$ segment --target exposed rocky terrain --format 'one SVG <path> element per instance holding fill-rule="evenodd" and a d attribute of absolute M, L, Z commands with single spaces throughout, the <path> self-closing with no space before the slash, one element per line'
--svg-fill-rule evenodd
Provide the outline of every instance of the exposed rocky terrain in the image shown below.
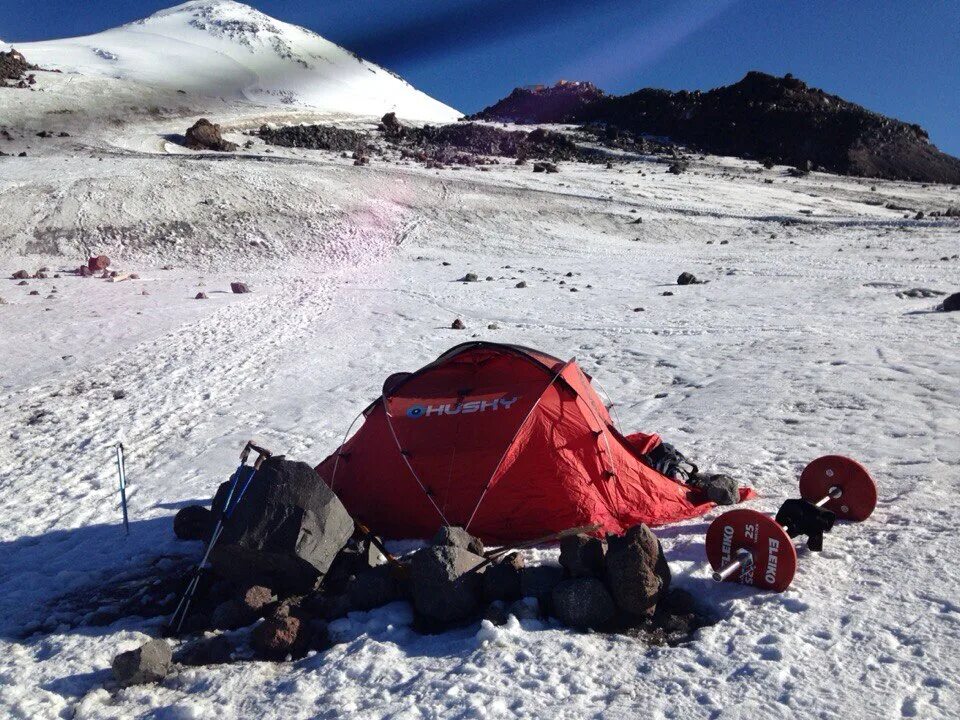
<path fill-rule="evenodd" d="M 598 122 L 641 134 L 668 137 L 700 151 L 797 166 L 803 169 L 818 168 L 844 175 L 930 182 L 960 183 L 960 160 L 937 150 L 921 127 L 875 113 L 811 86 L 788 74 L 782 78 L 754 71 L 735 84 L 704 92 L 672 91 L 648 88 L 620 97 L 584 90 L 583 86 L 567 83 L 549 89 L 515 90 L 510 96 L 476 114 L 475 118 L 528 123 L 557 122 Z"/>

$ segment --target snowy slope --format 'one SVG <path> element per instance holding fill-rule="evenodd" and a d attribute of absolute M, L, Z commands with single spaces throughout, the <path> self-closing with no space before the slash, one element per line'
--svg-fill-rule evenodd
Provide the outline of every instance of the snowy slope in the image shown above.
<path fill-rule="evenodd" d="M 460 113 L 422 93 L 392 73 L 362 59 L 306 29 L 276 20 L 246 5 L 230 0 L 193 0 L 126 25 L 90 36 L 15 45 L 33 63 L 67 72 L 106 77 L 214 98 L 241 99 L 258 104 L 310 109 L 333 113 L 378 116 L 393 110 L 406 119 L 439 122 L 454 121 Z"/>

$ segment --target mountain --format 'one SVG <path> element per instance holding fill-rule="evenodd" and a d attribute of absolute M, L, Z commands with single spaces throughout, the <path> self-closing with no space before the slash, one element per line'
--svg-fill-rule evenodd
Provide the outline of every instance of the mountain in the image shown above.
<path fill-rule="evenodd" d="M 347 51 L 310 30 L 276 20 L 244 4 L 227 0 L 195 0 L 156 13 L 144 19 L 93 35 L 69 39 L 15 44 L 31 63 L 69 73 L 102 76 L 205 96 L 345 114 L 379 116 L 390 110 L 407 119 L 449 123 L 459 117 L 460 113 L 419 91 L 398 76 Z"/>
<path fill-rule="evenodd" d="M 936 149 L 920 125 L 906 123 L 874 112 L 808 85 L 789 75 L 782 78 L 753 71 L 737 83 L 705 92 L 671 91 L 647 88 L 624 96 L 609 96 L 597 90 L 586 95 L 581 88 L 590 84 L 565 83 L 549 89 L 517 89 L 506 98 L 474 115 L 479 119 L 519 122 L 600 122 L 636 133 L 668 137 L 698 150 L 716 154 L 768 160 L 781 164 L 819 167 L 838 174 L 929 182 L 960 183 L 960 160 Z M 569 108 L 558 114 L 556 108 Z"/>

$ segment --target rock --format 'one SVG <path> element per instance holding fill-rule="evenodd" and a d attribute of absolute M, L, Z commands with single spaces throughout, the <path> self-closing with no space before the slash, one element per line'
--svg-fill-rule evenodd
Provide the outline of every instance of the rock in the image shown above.
<path fill-rule="evenodd" d="M 533 620 L 540 618 L 540 603 L 535 597 L 524 597 L 510 604 L 508 612 L 519 620 Z"/>
<path fill-rule="evenodd" d="M 604 627 L 612 620 L 616 611 L 615 603 L 602 581 L 593 577 L 577 577 L 560 582 L 552 591 L 552 612 L 564 625 L 580 629 L 596 629 Z"/>
<path fill-rule="evenodd" d="M 451 329 L 457 330 L 461 330 L 467 328 L 463 322 L 460 318 L 456 318 L 451 325 Z"/>
<path fill-rule="evenodd" d="M 526 281 L 519 281 L 515 286 L 515 288 L 520 289 L 526 288 L 528 286 L 527 285 Z"/>
<path fill-rule="evenodd" d="M 497 600 L 489 604 L 484 613 L 483 618 L 489 621 L 496 626 L 500 626 L 505 625 L 508 621 L 509 615 L 506 604 L 502 601 Z"/>
<path fill-rule="evenodd" d="M 232 630 L 249 625 L 257 620 L 266 606 L 273 601 L 274 597 L 271 590 L 263 586 L 254 585 L 247 588 L 244 592 L 217 605 L 211 616 L 211 625 L 218 629 Z"/>
<path fill-rule="evenodd" d="M 488 566 L 483 573 L 483 595 L 485 601 L 490 602 L 499 600 L 510 601 L 518 599 L 521 595 L 521 571 L 524 566 L 524 559 L 522 554 L 515 552 L 507 555 L 499 561 Z"/>
<path fill-rule="evenodd" d="M 29 292 L 28 295 L 33 296 L 37 296 L 41 293 L 37 290 L 33 290 Z"/>
<path fill-rule="evenodd" d="M 920 220 L 924 219 L 925 215 L 923 211 L 918 211 L 913 219 Z"/>
<path fill-rule="evenodd" d="M 394 569 L 391 565 L 382 565 L 375 567 L 369 568 L 353 577 L 348 584 L 347 593 L 349 597 L 350 607 L 355 610 L 367 611 L 390 603 L 402 598 L 403 592 L 400 584 L 395 576 Z"/>
<path fill-rule="evenodd" d="M 17 286 L 28 286 L 29 284 L 30 283 L 26 280 L 20 280 L 17 284 Z"/>
<path fill-rule="evenodd" d="M 200 300 L 209 299 L 205 292 L 198 292 L 195 297 L 195 299 Z"/>
<path fill-rule="evenodd" d="M 739 487 L 737 481 L 728 475 L 722 474 L 712 474 L 700 480 L 697 484 L 704 489 L 709 500 L 720 505 L 732 505 L 738 503 L 740 498 L 739 493 Z"/>
<path fill-rule="evenodd" d="M 471 619 L 479 614 L 482 576 L 472 570 L 483 562 L 484 558 L 459 547 L 447 546 L 433 546 L 417 551 L 412 558 L 410 579 L 414 607 L 418 613 L 432 623 L 445 625 Z"/>
<path fill-rule="evenodd" d="M 88 260 L 87 267 L 91 272 L 102 271 L 107 269 L 111 263 L 109 257 L 105 255 L 100 255 L 96 256 L 91 256 Z"/>
<path fill-rule="evenodd" d="M 960 217 L 960 205 L 956 206 L 949 206 L 942 214 L 943 217 Z"/>
<path fill-rule="evenodd" d="M 603 577 L 604 569 L 604 557 L 606 549 L 603 542 L 599 539 L 585 534 L 578 534 L 566 537 L 561 540 L 559 561 L 570 577 Z"/>
<path fill-rule="evenodd" d="M 83 277 L 91 277 L 93 274 L 93 272 L 88 266 L 85 265 L 78 267 L 77 274 Z"/>
<path fill-rule="evenodd" d="M 319 481 L 313 468 L 306 463 L 290 461 L 281 456 L 273 456 L 265 460 L 248 484 L 211 556 L 214 570 L 223 577 L 239 582 L 256 583 L 261 582 L 285 594 L 306 592 L 313 589 L 320 577 L 329 570 L 334 558 L 354 533 L 354 523 L 341 502 L 325 483 Z M 226 494 L 222 485 L 214 499 L 213 513 L 221 513 Z"/>
<path fill-rule="evenodd" d="M 956 311 L 960 310 L 960 292 L 952 294 L 945 299 L 941 305 L 941 311 L 948 312 Z"/>
<path fill-rule="evenodd" d="M 553 589 L 564 577 L 563 567 L 551 565 L 525 566 L 520 572 L 521 585 L 520 592 L 522 597 L 535 597 L 543 607 L 548 605 Z"/>
<path fill-rule="evenodd" d="M 221 152 L 227 152 L 237 150 L 237 144 L 222 139 L 220 126 L 212 123 L 205 118 L 201 118 L 185 132 L 185 143 L 186 147 L 193 150 L 209 150 Z"/>
<path fill-rule="evenodd" d="M 677 175 L 681 174 L 685 172 L 689 169 L 689 165 L 683 161 L 676 161 L 671 164 L 668 168 L 667 172 Z"/>
<path fill-rule="evenodd" d="M 484 551 L 484 546 L 481 540 L 471 535 L 461 527 L 453 526 L 442 526 L 437 532 L 432 540 L 432 544 L 438 546 L 447 546 L 458 547 L 469 551 L 477 555 L 483 555 Z"/>
<path fill-rule="evenodd" d="M 206 541 L 211 535 L 214 524 L 214 514 L 208 509 L 199 505 L 190 505 L 179 510 L 174 517 L 173 528 L 176 537 L 183 540 L 200 541 Z"/>
<path fill-rule="evenodd" d="M 115 678 L 121 687 L 157 682 L 165 678 L 172 668 L 172 652 L 170 647 L 165 641 L 158 639 L 153 639 L 134 650 L 118 654 L 113 660 L 112 669 Z"/>
<path fill-rule="evenodd" d="M 498 330 L 500 326 L 496 323 L 489 323 L 487 327 L 488 330 Z"/>
<path fill-rule="evenodd" d="M 401 139 L 405 134 L 405 128 L 398 119 L 395 112 L 388 112 L 381 118 L 380 129 L 388 139 Z"/>
<path fill-rule="evenodd" d="M 684 271 L 678 276 L 677 281 L 677 285 L 684 285 L 695 284 L 698 282 L 696 277 L 692 273 Z"/>
<path fill-rule="evenodd" d="M 251 292 L 249 288 L 245 283 L 241 282 L 231 282 L 230 285 L 231 291 L 235 294 L 242 294 Z"/>
<path fill-rule="evenodd" d="M 112 393 L 113 399 L 116 400 L 124 399 L 126 396 L 125 390 L 121 389 L 115 389 Z"/>
<path fill-rule="evenodd" d="M 460 280 L 463 282 L 478 282 L 478 276 L 474 273 L 466 273 L 464 277 Z"/>
<path fill-rule="evenodd" d="M 190 666 L 200 666 L 231 663 L 234 650 L 234 644 L 229 637 L 222 634 L 216 634 L 204 637 L 183 646 L 176 654 L 175 658 L 178 663 Z"/>
<path fill-rule="evenodd" d="M 661 295 L 667 297 L 672 296 L 675 294 L 671 291 L 663 291 L 661 294 Z"/>
<path fill-rule="evenodd" d="M 621 610 L 632 616 L 643 617 L 652 615 L 659 599 L 669 589 L 670 573 L 658 539 L 646 525 L 641 524 L 631 528 L 622 536 L 608 536 L 608 551 L 606 557 L 606 573 L 607 583 L 616 604 Z"/>
<path fill-rule="evenodd" d="M 556 164 L 549 162 L 535 162 L 533 165 L 533 172 L 538 173 L 542 172 L 551 173 L 558 173 L 559 169 Z"/>
<path fill-rule="evenodd" d="M 25 280 L 31 277 L 29 272 L 25 270 L 19 270 L 14 272 L 12 276 L 13 279 L 21 280 Z"/>
<path fill-rule="evenodd" d="M 312 638 L 311 626 L 306 617 L 294 612 L 285 611 L 282 607 L 253 629 L 251 634 L 250 643 L 257 657 L 266 660 L 282 661 L 289 656 L 296 658 L 302 656 L 307 650 Z"/>

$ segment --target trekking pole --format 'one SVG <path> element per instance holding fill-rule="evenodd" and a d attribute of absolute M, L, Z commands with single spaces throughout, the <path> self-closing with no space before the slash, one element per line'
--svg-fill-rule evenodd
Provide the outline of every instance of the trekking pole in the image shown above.
<path fill-rule="evenodd" d="M 235 510 L 265 458 L 269 458 L 271 453 L 249 441 L 242 450 L 240 458 L 241 462 L 231 480 L 231 485 L 222 511 L 205 550 L 204 554 L 171 617 L 168 626 L 179 634 L 204 570 L 214 547 L 222 534 L 225 523 Z M 251 449 L 258 453 L 258 458 L 252 466 L 245 465 Z M 243 470 L 249 470 L 241 488 L 240 483 Z"/>
<path fill-rule="evenodd" d="M 125 467 L 124 452 L 122 443 L 118 443 L 116 447 L 116 458 L 119 477 L 119 485 L 121 500 L 122 511 L 125 534 L 129 536 L 129 531 L 128 512 L 126 494 L 126 486 Z"/>

